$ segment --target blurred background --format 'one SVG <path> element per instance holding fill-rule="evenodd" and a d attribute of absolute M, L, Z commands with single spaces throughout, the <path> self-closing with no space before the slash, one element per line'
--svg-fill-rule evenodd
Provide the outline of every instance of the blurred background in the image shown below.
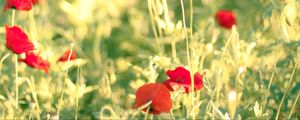
<path fill-rule="evenodd" d="M 19 63 L 18 70 L 19 74 L 18 85 L 19 107 L 15 107 L 15 62 L 13 53 L 5 47 L 5 25 L 11 25 L 12 9 L 1 13 L 0 18 L 0 114 L 0 118 L 53 118 L 108 119 L 144 118 L 145 113 L 130 109 L 135 101 L 135 91 L 145 83 L 154 82 L 161 82 L 168 79 L 164 71 L 174 69 L 178 66 L 188 66 L 185 35 L 187 34 L 189 41 L 188 48 L 190 52 L 192 70 L 205 74 L 205 88 L 195 93 L 196 100 L 191 102 L 190 95 L 182 95 L 175 97 L 177 93 L 172 93 L 173 101 L 172 117 L 177 119 L 182 118 L 192 118 L 190 112 L 196 113 L 196 118 L 208 119 L 229 117 L 237 119 L 242 118 L 266 118 L 275 119 L 278 113 L 279 118 L 300 118 L 299 109 L 300 103 L 298 102 L 300 85 L 300 22 L 299 18 L 300 0 L 294 0 L 198 0 L 183 0 L 185 22 L 183 18 L 182 5 L 180 0 L 63 0 L 45 0 L 34 6 L 31 11 L 16 11 L 15 24 L 22 27 L 26 32 L 42 57 L 50 61 L 51 65 L 50 72 L 46 74 L 39 70 L 30 68 L 23 63 Z M 236 26 L 231 30 L 221 28 L 215 21 L 215 13 L 219 10 L 232 10 L 237 20 Z M 58 63 L 57 59 L 68 49 L 73 49 L 77 54 L 77 59 L 68 63 Z M 0 10 L 4 7 L 6 0 L 0 0 Z M 155 119 L 164 117 L 162 116 L 150 116 Z"/>

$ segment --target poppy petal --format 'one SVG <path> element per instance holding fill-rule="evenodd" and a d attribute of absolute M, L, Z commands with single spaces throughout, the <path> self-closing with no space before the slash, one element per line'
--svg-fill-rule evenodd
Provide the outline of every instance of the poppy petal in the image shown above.
<path fill-rule="evenodd" d="M 28 65 L 30 67 L 42 70 L 46 73 L 48 73 L 49 67 L 50 67 L 50 63 L 46 60 L 42 59 L 41 57 L 37 55 L 33 52 L 26 52 L 26 57 L 23 59 L 19 59 L 19 61 L 21 61 Z"/>
<path fill-rule="evenodd" d="M 169 77 L 171 81 L 176 81 L 180 83 L 187 81 L 190 79 L 191 79 L 190 76 L 190 72 L 183 67 L 180 66 L 178 67 L 174 70 L 168 70 L 166 73 Z"/>
<path fill-rule="evenodd" d="M 200 89 L 203 88 L 203 79 L 202 81 L 203 76 L 200 73 L 196 72 L 193 77 L 194 77 L 194 88 L 191 86 L 192 82 L 190 75 L 190 71 L 187 70 L 183 67 L 179 66 L 174 70 L 168 70 L 166 73 L 169 78 L 169 79 L 163 82 L 163 83 L 170 91 L 174 91 L 174 87 L 179 87 L 184 88 L 186 94 L 187 93 L 191 92 L 194 89 L 195 91 Z"/>
<path fill-rule="evenodd" d="M 169 90 L 170 91 L 174 91 L 174 90 L 171 84 L 172 84 L 172 82 L 169 78 L 167 81 L 166 79 L 163 83 Z"/>
<path fill-rule="evenodd" d="M 5 26 L 6 28 L 6 47 L 12 51 L 13 52 L 17 54 L 19 54 L 34 50 L 34 47 L 33 43 L 30 42 L 28 37 L 24 31 L 20 28 L 18 26 L 14 26 L 10 27 L 9 26 Z"/>
<path fill-rule="evenodd" d="M 143 105 L 150 101 L 152 101 L 152 104 L 151 102 L 149 113 L 154 114 L 158 114 L 162 112 L 170 112 L 170 111 L 172 107 L 172 102 L 170 94 L 168 88 L 164 85 L 160 83 L 150 83 L 142 86 L 137 90 L 136 95 L 136 102 L 134 106 L 132 107 L 135 109 L 142 106 Z M 145 111 L 148 109 L 146 108 L 142 110 Z"/>
<path fill-rule="evenodd" d="M 6 3 L 4 7 L 3 12 L 5 12 L 8 8 L 12 8 L 17 10 L 28 11 L 32 9 L 32 0 L 6 0 Z"/>
<path fill-rule="evenodd" d="M 199 89 L 203 88 L 203 75 L 202 75 L 198 72 L 197 71 L 194 75 L 194 76 L 195 90 L 199 90 Z"/>
<path fill-rule="evenodd" d="M 58 60 L 60 62 L 64 62 L 68 61 L 68 60 L 70 53 L 71 55 L 70 57 L 70 60 L 75 60 L 76 58 L 76 52 L 74 51 L 72 51 L 72 55 L 71 53 L 71 50 L 68 50 L 65 52 L 64 53 Z"/>

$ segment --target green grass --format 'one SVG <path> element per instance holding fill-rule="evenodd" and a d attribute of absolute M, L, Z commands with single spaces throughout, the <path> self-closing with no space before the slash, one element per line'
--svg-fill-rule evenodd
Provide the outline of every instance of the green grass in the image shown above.
<path fill-rule="evenodd" d="M 30 68 L 23 63 L 16 64 L 15 55 L 5 47 L 5 30 L 4 25 L 12 25 L 12 9 L 0 14 L 0 119 L 26 118 L 31 119 L 49 119 L 59 117 L 63 119 L 176 119 L 184 118 L 195 119 L 223 119 L 227 118 L 242 119 L 265 119 L 300 118 L 299 110 L 300 82 L 300 12 L 296 12 L 300 7 L 300 0 L 273 0 L 267 1 L 249 0 L 122 0 L 46 0 L 45 4 L 36 5 L 32 11 L 26 12 L 16 11 L 14 24 L 22 27 L 28 34 L 42 56 L 51 62 L 51 68 L 48 75 L 39 70 Z M 178 66 L 184 66 L 192 71 L 191 73 L 198 72 L 205 74 L 204 88 L 189 94 L 172 93 L 173 107 L 170 114 L 152 115 L 131 108 L 135 101 L 135 91 L 145 83 L 161 82 L 167 79 L 165 72 Z M 214 21 L 214 15 L 220 9 L 231 9 L 236 13 L 237 25 L 231 30 L 223 29 Z M 73 48 L 78 54 L 77 60 L 65 63 L 56 63 L 57 58 L 66 50 Z M 4 6 L 6 0 L 1 0 L 0 9 Z"/>

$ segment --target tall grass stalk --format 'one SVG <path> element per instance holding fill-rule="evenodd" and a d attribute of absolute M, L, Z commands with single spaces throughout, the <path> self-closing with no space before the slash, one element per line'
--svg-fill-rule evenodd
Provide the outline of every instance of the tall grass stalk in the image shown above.
<path fill-rule="evenodd" d="M 159 34 L 158 36 L 158 31 L 156 27 L 155 19 L 154 14 L 155 8 L 154 10 L 152 1 L 154 0 L 147 0 L 148 4 L 148 11 L 150 15 L 151 27 L 154 35 L 155 41 L 157 45 L 160 52 L 163 51 L 159 40 L 158 38 Z"/>
<path fill-rule="evenodd" d="M 298 63 L 296 63 L 293 69 L 289 82 L 285 92 L 282 98 L 278 108 L 277 110 L 276 117 L 275 119 L 278 120 L 281 109 L 285 98 L 289 89 L 294 76 L 295 70 L 296 72 L 297 64 Z"/>
<path fill-rule="evenodd" d="M 37 94 L 35 90 L 36 89 L 35 84 L 33 76 L 30 80 L 29 78 L 23 78 L 26 79 L 26 80 L 28 84 L 32 95 L 34 100 L 37 107 L 35 108 L 37 108 L 38 116 L 37 115 L 38 118 L 36 119 L 40 119 L 40 115 L 41 111 L 39 106 L 39 102 L 37 98 Z M 31 81 L 32 78 L 32 83 Z"/>
<path fill-rule="evenodd" d="M 31 11 L 30 9 L 28 16 L 29 16 L 30 30 L 31 39 L 33 40 L 37 40 L 38 39 L 37 36 L 38 33 L 35 20 L 34 16 L 34 12 L 33 7 Z"/>
<path fill-rule="evenodd" d="M 151 19 L 151 25 L 154 36 L 157 43 L 159 42 L 158 39 L 158 35 L 157 30 L 155 26 L 156 24 L 155 23 L 155 19 L 153 13 L 152 0 L 147 0 L 148 2 L 148 11 L 150 15 Z"/>
<path fill-rule="evenodd" d="M 158 46 L 159 52 L 164 53 L 164 48 L 163 43 L 162 45 L 160 40 L 159 42 L 159 37 L 163 35 L 163 33 L 162 29 L 155 25 L 157 24 L 155 22 L 158 17 L 159 19 L 159 14 L 157 10 L 158 9 L 156 5 L 155 0 L 148 0 L 148 10 L 150 14 L 151 20 L 152 30 L 154 34 L 156 41 L 156 42 Z"/>
<path fill-rule="evenodd" d="M 77 68 L 77 72 L 76 87 L 76 94 L 75 98 L 76 96 L 75 100 L 76 104 L 75 105 L 75 112 L 76 110 L 75 115 L 75 120 L 79 119 L 78 118 L 78 112 L 79 98 L 80 90 L 79 92 L 80 87 L 79 89 L 80 86 L 79 81 L 80 80 L 82 76 L 80 75 L 82 75 L 81 72 L 82 74 L 81 68 L 79 65 Z"/>
<path fill-rule="evenodd" d="M 159 14 L 157 10 L 158 10 L 157 6 L 156 5 L 155 0 L 151 0 L 151 5 L 153 6 L 151 6 L 153 10 L 153 20 L 156 20 L 156 18 L 159 18 Z M 158 35 L 158 38 L 163 35 L 163 32 L 161 28 L 157 28 L 158 32 L 157 31 Z M 161 44 L 160 47 L 163 47 Z"/>
<path fill-rule="evenodd" d="M 183 0 L 181 0 L 182 17 L 183 24 L 185 33 L 186 44 L 186 48 L 187 60 L 190 71 L 190 76 L 192 83 L 191 81 L 192 86 L 191 84 L 192 91 L 190 95 L 191 95 L 192 101 L 192 106 L 194 106 L 194 83 L 193 72 L 194 74 L 192 67 L 192 63 L 190 58 L 189 43 L 188 33 L 186 25 L 185 16 L 184 4 Z M 195 115 L 193 111 L 192 114 L 192 119 L 195 119 Z"/>
<path fill-rule="evenodd" d="M 232 32 L 227 40 L 227 41 L 221 54 L 220 67 L 219 71 L 220 70 L 219 72 L 218 70 L 218 74 L 220 74 L 219 78 L 223 78 L 224 61 L 224 57 L 228 47 L 230 43 L 233 38 L 234 33 L 236 28 L 235 27 L 231 28 L 233 29 Z M 216 99 L 216 100 L 219 104 L 220 96 L 220 88 L 217 88 Z M 222 81 L 222 79 L 220 80 Z M 220 83 L 222 84 L 224 83 Z"/>
<path fill-rule="evenodd" d="M 275 70 L 274 70 L 271 75 L 270 81 L 268 85 L 268 87 L 266 92 L 266 96 L 263 104 L 262 111 L 265 111 L 263 110 L 267 108 L 265 108 L 267 103 L 270 92 L 271 85 L 273 81 L 275 73 Z M 277 56 L 279 55 L 277 55 L 279 51 L 278 39 L 277 41 L 276 39 L 276 52 L 274 54 L 275 59 L 273 65 L 274 69 L 276 69 L 276 65 L 278 57 L 277 59 Z"/>
<path fill-rule="evenodd" d="M 10 54 L 8 53 L 4 55 L 0 60 L 0 75 L 1 77 L 1 72 L 4 60 L 9 57 Z"/>
<path fill-rule="evenodd" d="M 291 109 L 291 111 L 288 117 L 288 119 L 290 119 L 292 115 L 296 105 L 299 99 L 300 95 L 300 91 L 298 91 L 298 95 L 297 96 Z"/>
<path fill-rule="evenodd" d="M 192 97 L 192 108 L 193 108 L 192 111 L 192 119 L 195 119 L 196 115 L 195 114 L 195 110 L 193 109 L 198 109 L 193 107 L 195 106 L 194 104 L 196 103 L 194 103 L 195 99 L 194 90 L 195 83 L 193 73 L 194 75 L 194 71 L 193 71 L 191 59 L 190 60 L 190 64 L 189 62 L 190 68 L 190 72 L 191 70 L 190 74 L 191 80 L 192 94 L 191 93 Z M 193 40 L 193 0 L 190 0 L 190 24 L 189 28 L 191 29 L 189 29 L 190 35 L 190 39 Z M 189 45 L 187 42 L 187 48 L 188 48 L 187 50 L 189 49 L 188 46 Z M 187 53 L 189 58 L 189 55 L 187 51 Z M 202 102 L 200 102 L 199 107 L 201 103 Z M 197 106 L 198 108 L 198 104 Z M 188 39 L 187 40 L 188 42 Z"/>
<path fill-rule="evenodd" d="M 162 0 L 163 4 L 163 8 L 165 21 L 167 28 L 168 29 L 171 24 L 172 24 L 170 20 L 168 9 L 168 5 L 166 0 Z M 174 61 L 177 59 L 176 45 L 176 41 L 172 41 L 171 43 L 172 57 Z"/>
<path fill-rule="evenodd" d="M 67 62 L 67 68 L 65 72 L 64 81 L 62 85 L 61 93 L 60 98 L 58 102 L 57 114 L 55 115 L 59 116 L 60 114 L 60 113 L 62 106 L 63 99 L 65 90 L 65 86 L 67 82 L 68 76 L 69 65 L 71 56 L 73 53 L 74 43 L 71 43 L 71 47 Z"/>

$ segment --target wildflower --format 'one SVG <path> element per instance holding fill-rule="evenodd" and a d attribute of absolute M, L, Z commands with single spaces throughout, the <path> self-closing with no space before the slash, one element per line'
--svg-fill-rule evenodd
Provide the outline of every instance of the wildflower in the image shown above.
<path fill-rule="evenodd" d="M 37 55 L 33 52 L 26 52 L 26 57 L 23 59 L 19 59 L 19 61 L 21 61 L 28 65 L 30 67 L 42 70 L 46 73 L 48 73 L 48 70 L 50 66 L 50 63 L 46 60 L 45 60 L 39 56 Z"/>
<path fill-rule="evenodd" d="M 13 26 L 9 27 L 10 26 L 5 26 L 6 30 L 6 47 L 9 49 L 13 52 L 17 54 L 19 54 L 34 50 L 34 46 L 32 42 L 31 42 L 26 34 L 21 28 L 17 26 Z"/>
<path fill-rule="evenodd" d="M 28 11 L 32 9 L 32 0 L 6 0 L 6 3 L 4 7 L 3 12 L 4 12 L 9 8 L 15 9 L 17 10 Z"/>
<path fill-rule="evenodd" d="M 70 56 L 70 60 L 73 60 L 76 59 L 76 54 L 75 51 L 72 51 L 72 53 L 71 53 L 71 50 L 68 50 L 64 52 L 64 54 L 58 59 L 59 62 L 65 62 L 68 61 L 69 57 Z M 71 54 L 71 55 L 70 55 Z"/>
<path fill-rule="evenodd" d="M 231 29 L 234 24 L 236 24 L 236 21 L 235 16 L 233 12 L 229 10 L 221 10 L 217 12 L 215 16 L 216 20 L 220 26 L 221 26 L 227 29 Z"/>
<path fill-rule="evenodd" d="M 179 66 L 174 70 L 168 70 L 166 73 L 169 78 L 169 79 L 163 82 L 163 84 L 165 84 L 170 91 L 174 91 L 173 87 L 185 88 L 185 93 L 188 93 L 192 91 L 191 79 L 190 72 L 183 67 Z M 194 77 L 194 91 L 201 89 L 203 86 L 203 77 L 200 73 L 196 72 L 193 77 Z"/>
<path fill-rule="evenodd" d="M 168 88 L 164 85 L 160 83 L 150 83 L 144 85 L 139 88 L 138 89 L 135 95 L 136 95 L 136 102 L 134 106 L 132 107 L 135 109 L 140 107 L 150 101 L 152 102 L 149 107 L 149 113 L 152 114 L 159 114 L 162 112 L 170 112 L 170 111 L 172 107 L 172 102 L 170 94 Z M 148 107 L 144 109 L 143 110 L 143 111 L 147 112 Z"/>

